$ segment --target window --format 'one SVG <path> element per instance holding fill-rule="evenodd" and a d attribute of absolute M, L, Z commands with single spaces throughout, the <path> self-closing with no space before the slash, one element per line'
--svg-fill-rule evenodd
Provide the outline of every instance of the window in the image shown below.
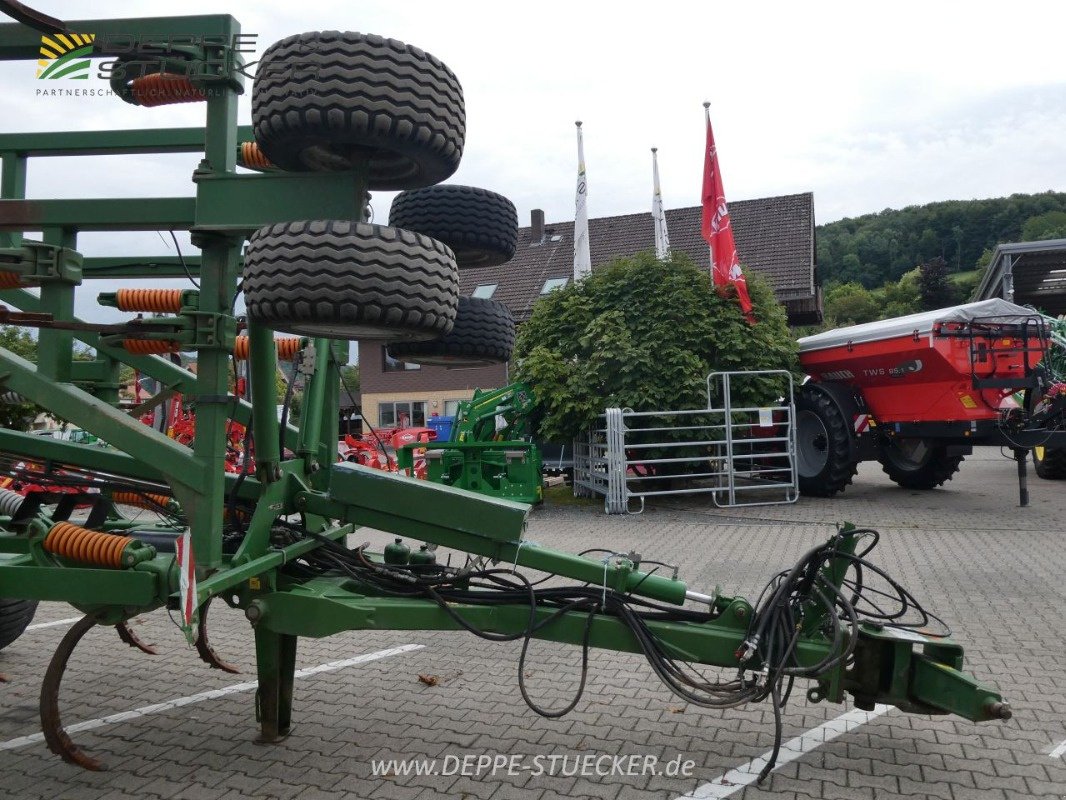
<path fill-rule="evenodd" d="M 426 403 L 422 401 L 400 401 L 396 402 L 383 402 L 378 404 L 378 426 L 385 428 L 392 427 L 424 427 L 426 419 Z"/>
<path fill-rule="evenodd" d="M 455 400 L 445 400 L 445 416 L 454 416 L 458 413 L 459 403 L 461 401 Z"/>
<path fill-rule="evenodd" d="M 492 297 L 499 285 L 494 283 L 492 284 L 481 284 L 476 287 L 471 296 L 475 298 L 488 299 Z"/>
<path fill-rule="evenodd" d="M 420 370 L 420 364 L 399 361 L 389 356 L 386 349 L 382 347 L 383 363 L 383 372 L 387 372 L 411 370 Z"/>
<path fill-rule="evenodd" d="M 558 278 L 550 278 L 546 280 L 540 294 L 544 295 L 554 290 L 563 288 L 567 285 L 569 278 L 567 277 L 562 277 Z"/>

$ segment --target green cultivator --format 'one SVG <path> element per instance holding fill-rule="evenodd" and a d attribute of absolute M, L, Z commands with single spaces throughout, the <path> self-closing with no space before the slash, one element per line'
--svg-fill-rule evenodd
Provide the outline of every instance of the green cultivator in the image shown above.
<path fill-rule="evenodd" d="M 289 37 L 268 48 L 256 67 L 250 128 L 236 125 L 242 71 L 240 27 L 229 15 L 59 22 L 19 7 L 21 24 L 0 25 L 0 58 L 40 59 L 43 41 L 84 43 L 90 58 L 106 60 L 113 99 L 143 106 L 198 100 L 207 106 L 204 128 L 1 135 L 0 270 L 4 321 L 40 330 L 36 364 L 0 349 L 0 390 L 14 392 L 110 444 L 94 447 L 0 429 L 1 458 L 15 473 L 32 463 L 45 490 L 0 498 L 0 610 L 21 609 L 5 621 L 25 626 L 26 600 L 68 601 L 86 615 L 63 639 L 44 677 L 40 715 L 49 747 L 68 761 L 99 769 L 63 732 L 56 702 L 62 672 L 80 637 L 94 625 L 116 625 L 124 641 L 141 646 L 126 624 L 131 617 L 164 607 L 178 612 L 206 662 L 226 669 L 209 646 L 204 625 L 208 604 L 216 595 L 243 612 L 254 627 L 262 739 L 274 742 L 289 731 L 297 638 L 357 629 L 465 630 L 491 640 L 545 639 L 643 654 L 666 688 L 694 704 L 720 709 L 766 699 L 779 717 L 796 679 L 805 680 L 810 701 L 886 703 L 921 714 L 954 713 L 974 721 L 1009 718 L 1001 696 L 961 672 L 962 654 L 912 596 L 868 560 L 876 533 L 846 528 L 771 580 L 761 601 L 697 592 L 657 564 L 646 570 L 638 553 L 565 554 L 524 539 L 529 506 L 336 461 L 338 434 L 337 387 L 349 340 L 434 341 L 458 327 L 457 255 L 471 250 L 415 231 L 364 223 L 369 190 L 428 188 L 455 172 L 464 146 L 465 120 L 461 85 L 434 56 L 397 41 L 354 33 L 320 32 Z M 49 156 L 133 155 L 178 152 L 201 153 L 191 197 L 23 199 L 29 160 Z M 189 448 L 120 409 L 118 374 L 123 363 L 158 381 L 162 394 L 180 393 L 196 408 L 195 440 Z M 83 257 L 77 246 L 81 231 L 190 230 L 199 256 L 158 258 Z M 156 278 L 198 276 L 198 290 L 109 295 L 102 300 L 139 317 L 107 325 L 83 323 L 73 315 L 75 292 L 92 278 Z M 300 336 L 292 377 L 305 383 L 304 402 L 292 425 L 279 423 L 275 330 Z M 429 545 L 412 556 L 404 546 L 379 555 L 347 541 L 362 525 Z M 256 469 L 225 470 L 230 423 L 245 424 Z M 246 335 L 250 399 L 231 389 L 228 373 L 238 334 Z M 435 563 L 433 544 L 468 554 L 458 567 Z M 149 525 L 121 513 L 131 501 L 159 512 Z M 169 360 L 177 351 L 196 352 L 195 374 Z M 92 360 L 73 359 L 75 339 L 93 350 Z M 722 668 L 717 678 L 700 673 L 695 663 Z M 525 577 L 530 570 L 556 577 L 547 583 Z M 243 290 L 248 318 L 233 311 Z M 25 231 L 42 231 L 40 242 L 23 239 Z"/>

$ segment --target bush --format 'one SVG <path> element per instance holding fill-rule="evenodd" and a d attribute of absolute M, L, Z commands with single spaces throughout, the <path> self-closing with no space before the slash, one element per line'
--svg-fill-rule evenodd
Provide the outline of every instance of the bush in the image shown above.
<path fill-rule="evenodd" d="M 532 385 L 538 401 L 534 422 L 541 439 L 566 442 L 588 428 L 607 407 L 629 407 L 635 410 L 689 409 L 706 407 L 706 374 L 715 370 L 797 369 L 796 344 L 788 328 L 783 307 L 778 304 L 769 286 L 755 274 L 746 274 L 757 324 L 748 325 L 731 290 L 721 297 L 712 286 L 709 274 L 680 253 L 663 262 L 649 252 L 612 262 L 581 281 L 544 296 L 535 305 L 530 319 L 520 327 L 515 349 L 515 377 Z M 772 386 L 740 386 L 738 402 L 763 403 Z"/>

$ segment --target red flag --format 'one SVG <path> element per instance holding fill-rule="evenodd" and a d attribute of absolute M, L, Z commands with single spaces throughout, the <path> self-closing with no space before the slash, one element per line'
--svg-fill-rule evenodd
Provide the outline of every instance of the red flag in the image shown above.
<path fill-rule="evenodd" d="M 702 235 L 710 247 L 711 271 L 715 286 L 720 287 L 733 284 L 742 310 L 752 323 L 752 306 L 738 258 L 723 186 L 709 113 L 709 104 L 705 104 L 706 114 L 706 142 L 702 200 Z"/>

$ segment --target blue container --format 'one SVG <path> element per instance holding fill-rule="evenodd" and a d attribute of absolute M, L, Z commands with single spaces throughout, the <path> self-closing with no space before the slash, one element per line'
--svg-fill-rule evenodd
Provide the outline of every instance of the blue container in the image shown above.
<path fill-rule="evenodd" d="M 455 417 L 453 416 L 437 416 L 427 418 L 426 426 L 437 432 L 437 437 L 436 441 L 449 441 L 452 427 Z"/>

